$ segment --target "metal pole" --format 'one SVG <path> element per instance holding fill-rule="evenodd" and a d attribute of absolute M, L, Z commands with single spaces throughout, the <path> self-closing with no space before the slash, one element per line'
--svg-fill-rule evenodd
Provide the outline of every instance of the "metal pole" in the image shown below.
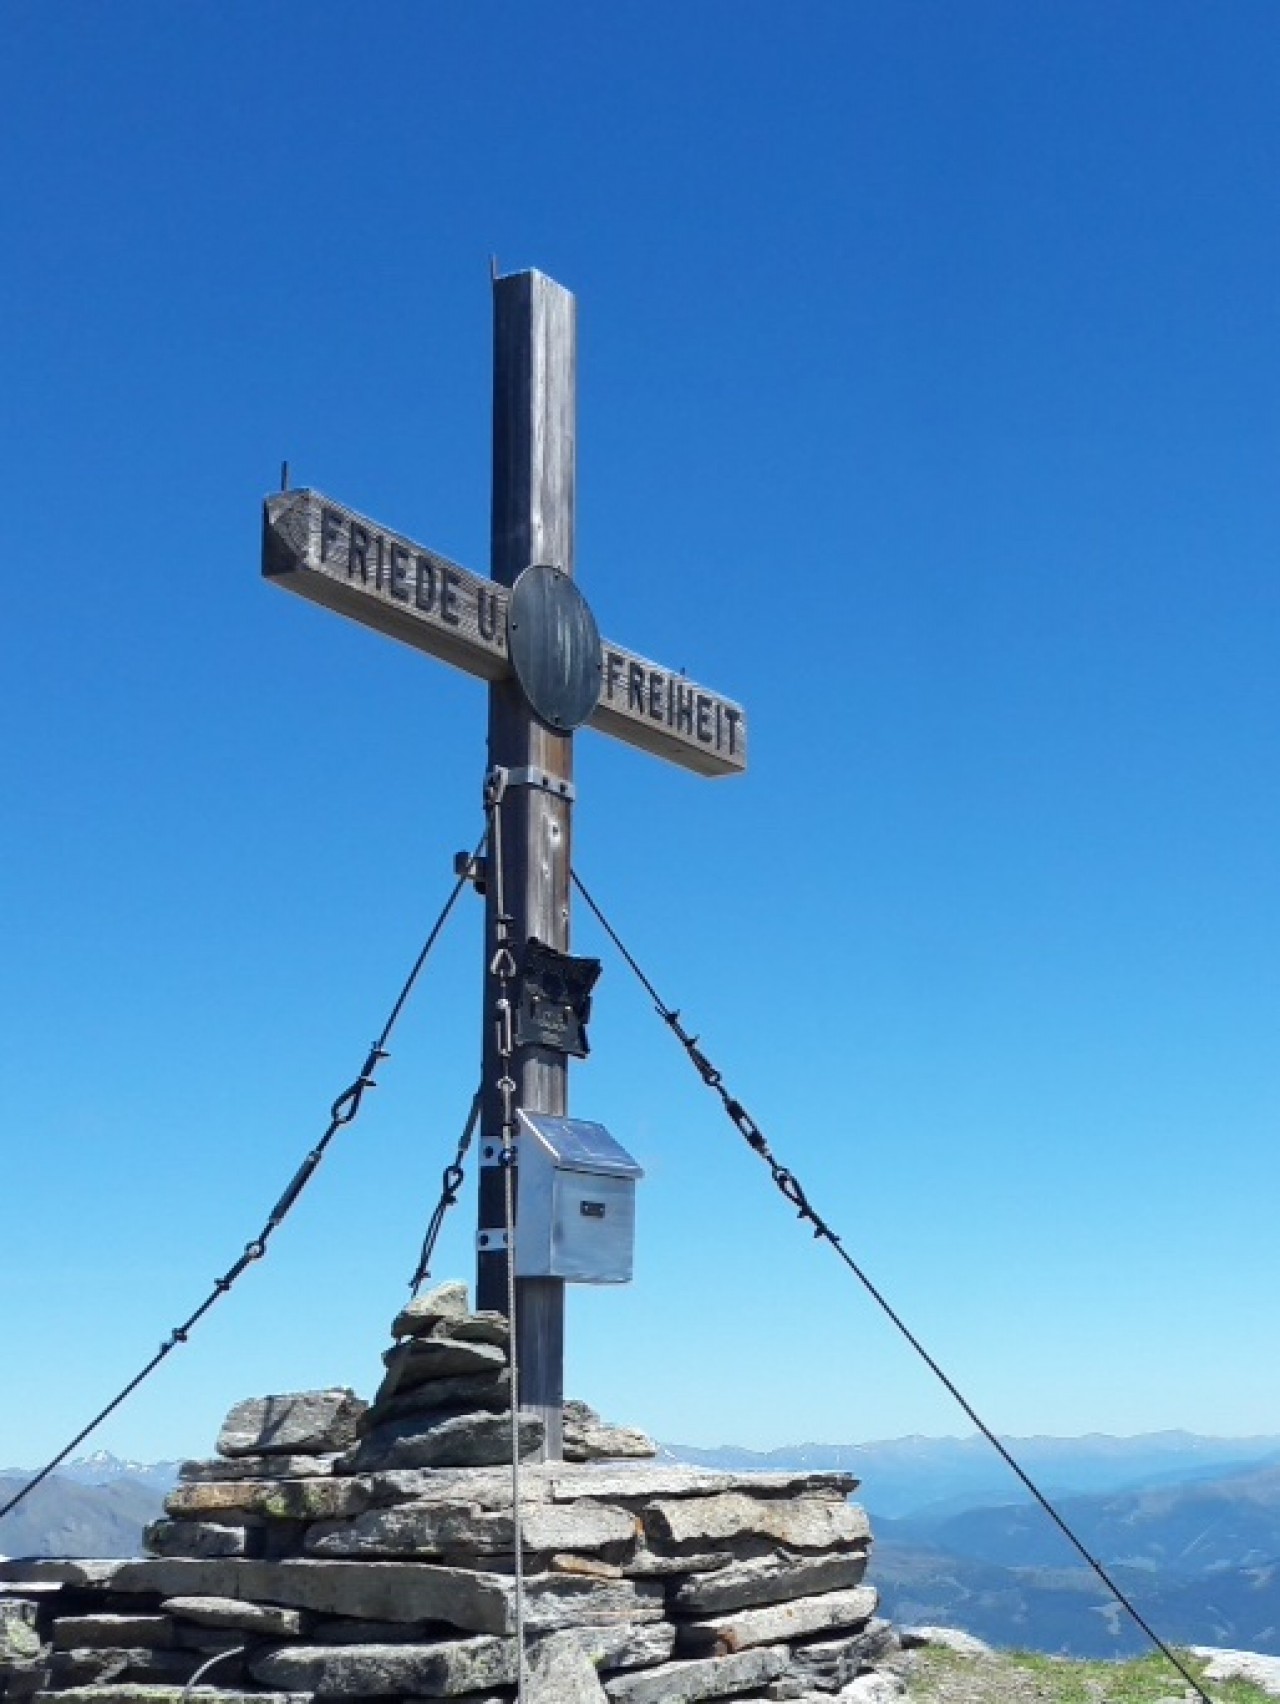
<path fill-rule="evenodd" d="M 543 562 L 573 573 L 576 428 L 576 305 L 572 294 L 539 272 L 527 272 L 494 279 L 494 356 L 492 578 L 510 587 L 524 567 Z M 532 935 L 562 952 L 569 949 L 571 803 L 553 792 L 527 785 L 508 786 L 501 804 L 505 899 L 516 955 Z M 523 1409 L 541 1414 L 546 1428 L 545 1459 L 561 1459 L 564 1344 L 564 1283 L 558 1280 L 526 1279 L 517 1284 L 516 1311 Z M 516 771 L 538 770 L 558 780 L 572 781 L 572 737 L 555 734 L 535 717 L 513 677 L 490 686 L 488 764 Z M 487 881 L 484 1067 L 480 1194 L 480 1229 L 503 1223 L 501 1166 L 502 1107 L 496 1084 L 500 1074 L 494 1013 L 498 993 L 490 968 L 497 941 L 494 881 Z M 516 1106 L 555 1115 L 567 1113 L 567 1059 L 552 1049 L 525 1047 L 515 1050 Z M 505 1251 L 478 1252 L 477 1306 L 507 1311 Z"/>

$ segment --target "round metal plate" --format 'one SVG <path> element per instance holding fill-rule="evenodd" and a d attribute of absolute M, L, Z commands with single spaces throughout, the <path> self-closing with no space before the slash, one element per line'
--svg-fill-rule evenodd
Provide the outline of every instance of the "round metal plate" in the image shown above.
<path fill-rule="evenodd" d="M 569 732 L 586 722 L 596 707 L 601 691 L 603 669 L 600 634 L 592 612 L 572 578 L 552 566 L 534 565 L 525 569 L 514 583 L 508 609 L 508 647 L 513 667 L 528 703 L 541 720 L 559 732 Z"/>

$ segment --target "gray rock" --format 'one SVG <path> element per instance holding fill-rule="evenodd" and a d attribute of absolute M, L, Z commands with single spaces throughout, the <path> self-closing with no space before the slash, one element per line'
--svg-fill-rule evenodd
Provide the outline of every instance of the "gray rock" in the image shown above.
<path fill-rule="evenodd" d="M 336 1456 L 331 1453 L 314 1455 L 252 1455 L 229 1459 L 215 1458 L 185 1461 L 181 1464 L 178 1476 L 180 1481 L 202 1482 L 246 1479 L 313 1477 L 332 1474 Z"/>
<path fill-rule="evenodd" d="M 675 1662 L 644 1672 L 613 1677 L 605 1681 L 606 1694 L 612 1704 L 696 1704 L 702 1700 L 728 1697 L 762 1687 L 783 1673 L 787 1663 L 786 1648 L 779 1650 L 760 1649 L 709 1661 Z"/>
<path fill-rule="evenodd" d="M 907 1696 L 907 1689 L 903 1680 L 893 1674 L 876 1672 L 866 1674 L 853 1680 L 840 1691 L 838 1697 L 849 1701 L 853 1704 L 895 1704 Z"/>
<path fill-rule="evenodd" d="M 160 1557 L 182 1556 L 208 1558 L 245 1555 L 246 1551 L 246 1528 L 242 1525 L 233 1526 L 186 1520 L 159 1520 L 148 1525 L 144 1531 L 144 1544 L 148 1553 Z"/>
<path fill-rule="evenodd" d="M 663 1620 L 664 1599 L 660 1584 L 622 1580 L 601 1581 L 572 1575 L 547 1573 L 525 1577 L 525 1624 L 530 1631 L 547 1631 L 578 1627 L 631 1626 Z"/>
<path fill-rule="evenodd" d="M 275 1562 L 233 1559 L 204 1561 L 171 1559 L 124 1563 L 117 1578 L 120 1591 L 177 1596 L 212 1596 L 283 1605 L 341 1617 L 394 1622 L 442 1622 L 469 1633 L 510 1634 L 514 1629 L 514 1581 L 502 1574 L 412 1562 L 358 1562 L 304 1559 Z M 662 1619 L 662 1587 L 646 1582 L 591 1580 L 547 1573 L 526 1578 L 526 1623 L 531 1630 L 554 1630 L 574 1624 L 642 1623 Z"/>
<path fill-rule="evenodd" d="M 1207 1660 L 1206 1678 L 1213 1681 L 1225 1681 L 1238 1678 L 1252 1683 L 1272 1696 L 1280 1697 L 1280 1657 L 1213 1647 L 1198 1646 L 1192 1648 L 1195 1654 Z"/>
<path fill-rule="evenodd" d="M 472 1504 L 444 1501 L 432 1504 L 405 1505 L 371 1511 L 348 1523 L 314 1527 L 305 1542 L 309 1554 L 335 1556 L 385 1555 L 439 1555 L 449 1551 L 482 1554 L 508 1552 L 514 1550 L 514 1521 L 504 1512 L 485 1513 Z M 635 1535 L 635 1518 L 626 1511 L 602 1505 L 584 1504 L 569 1506 L 536 1505 L 522 1512 L 523 1545 L 531 1551 L 573 1550 L 591 1552 L 630 1545 Z"/>
<path fill-rule="evenodd" d="M 866 1586 L 847 1590 L 835 1591 L 760 1608 L 747 1609 L 725 1616 L 680 1625 L 677 1630 L 677 1651 L 691 1655 L 722 1655 L 837 1628 L 857 1628 L 868 1623 L 879 1601 L 875 1590 Z"/>
<path fill-rule="evenodd" d="M 226 1417 L 216 1445 L 219 1456 L 240 1457 L 255 1454 L 273 1455 L 317 1455 L 343 1450 L 355 1441 L 357 1420 L 367 1405 L 348 1388 L 335 1388 L 327 1390 L 275 1395 L 250 1399 L 236 1405 Z"/>
<path fill-rule="evenodd" d="M 300 1611 L 267 1604 L 255 1604 L 222 1597 L 179 1596 L 167 1599 L 161 1605 L 162 1611 L 169 1616 L 207 1628 L 248 1632 L 261 1637 L 297 1637 L 305 1630 L 305 1618 Z"/>
<path fill-rule="evenodd" d="M 484 1509 L 499 1510 L 511 1507 L 512 1479 L 509 1461 L 504 1467 L 411 1469 L 375 1472 L 359 1481 L 368 1488 L 371 1506 L 380 1507 L 413 1502 L 462 1502 Z M 528 1464 L 522 1468 L 520 1488 L 522 1506 L 549 1501 L 551 1488 L 547 1465 Z"/>
<path fill-rule="evenodd" d="M 576 1641 L 599 1670 L 609 1671 L 647 1667 L 670 1660 L 674 1649 L 675 1629 L 664 1620 L 636 1626 L 587 1626 L 567 1629 L 548 1637 Z M 530 1649 L 538 1649 L 538 1636 L 534 1635 L 530 1642 Z"/>
<path fill-rule="evenodd" d="M 843 1501 L 807 1496 L 791 1500 L 773 1500 L 732 1492 L 691 1501 L 658 1499 L 644 1509 L 645 1529 L 651 1546 L 661 1549 L 672 1545 L 714 1544 L 746 1537 L 764 1538 L 794 1550 L 819 1550 L 865 1542 L 871 1535 L 865 1511 Z"/>
<path fill-rule="evenodd" d="M 521 1694 L 525 1704 L 607 1704 L 607 1695 L 601 1685 L 595 1665 L 577 1638 L 572 1635 L 560 1634 L 545 1640 L 529 1664 L 527 1685 Z"/>
<path fill-rule="evenodd" d="M 256 1523 L 264 1502 L 276 1488 L 273 1480 L 236 1480 L 223 1482 L 185 1482 L 178 1485 L 165 1497 L 164 1507 L 168 1515 L 177 1519 L 204 1520 L 227 1525 Z"/>
<path fill-rule="evenodd" d="M 640 1430 L 606 1423 L 584 1403 L 569 1401 L 564 1405 L 563 1448 L 565 1461 L 574 1463 L 620 1459 L 651 1459 L 657 1455 L 657 1445 Z"/>
<path fill-rule="evenodd" d="M 720 1613 L 778 1602 L 859 1585 L 868 1563 L 865 1551 L 812 1557 L 771 1557 L 735 1563 L 715 1573 L 702 1574 L 682 1582 L 672 1592 L 668 1605 L 674 1612 L 695 1614 Z"/>
<path fill-rule="evenodd" d="M 244 1692 L 207 1685 L 192 1687 L 123 1682 L 71 1688 L 56 1695 L 56 1704 L 265 1704 L 261 1691 Z M 274 1693 L 268 1704 L 313 1704 L 314 1694 L 308 1691 Z"/>
<path fill-rule="evenodd" d="M 723 1551 L 683 1555 L 676 1557 L 655 1555 L 641 1545 L 622 1569 L 626 1577 L 643 1578 L 679 1577 L 712 1572 L 728 1567 L 735 1559 L 731 1551 Z"/>
<path fill-rule="evenodd" d="M 498 1575 L 402 1562 L 354 1562 L 304 1559 L 275 1562 L 247 1560 L 189 1561 L 175 1559 L 126 1563 L 117 1579 L 119 1589 L 134 1592 L 158 1592 L 163 1596 L 217 1596 L 272 1603 L 346 1617 L 400 1622 L 443 1621 L 465 1632 L 505 1634 L 513 1629 L 513 1582 Z"/>
<path fill-rule="evenodd" d="M 0 1599 L 0 1663 L 14 1663 L 31 1661 L 40 1655 L 43 1648 L 37 1629 L 38 1605 L 32 1600 L 16 1598 Z"/>
<path fill-rule="evenodd" d="M 249 1659 L 250 1674 L 263 1685 L 312 1692 L 319 1698 L 336 1698 L 414 1695 L 419 1697 L 448 1696 L 490 1686 L 510 1684 L 515 1678 L 514 1642 L 505 1638 L 476 1638 L 427 1644 L 303 1645 L 284 1648 Z"/>
<path fill-rule="evenodd" d="M 125 1562 L 117 1559 L 27 1558 L 0 1559 L 0 1583 L 29 1582 L 33 1584 L 67 1584 L 101 1586 L 108 1585 Z"/>
<path fill-rule="evenodd" d="M 370 1433 L 344 1460 L 352 1473 L 421 1467 L 491 1466 L 510 1459 L 511 1429 L 508 1415 L 474 1413 L 448 1417 L 431 1423 L 409 1420 L 382 1427 Z M 536 1452 L 544 1441 L 544 1426 L 540 1417 L 523 1413 L 519 1420 L 519 1444 L 522 1457 Z"/>
<path fill-rule="evenodd" d="M 764 1500 L 793 1497 L 842 1499 L 860 1483 L 854 1476 L 840 1472 L 734 1473 L 678 1466 L 551 1465 L 546 1469 L 552 1480 L 552 1496 L 555 1501 L 574 1501 L 581 1497 L 594 1497 L 614 1502 L 658 1498 L 700 1498 L 719 1493 L 741 1492 Z"/>
<path fill-rule="evenodd" d="M 932 1646 L 947 1649 L 961 1655 L 979 1657 L 993 1654 L 992 1647 L 976 1637 L 958 1630 L 936 1626 L 923 1625 L 901 1628 L 899 1636 L 904 1649 Z"/>
<path fill-rule="evenodd" d="M 511 1404 L 510 1371 L 503 1369 L 482 1374 L 437 1379 L 383 1399 L 379 1397 L 362 1418 L 358 1429 L 362 1437 L 383 1423 L 442 1410 L 483 1410 L 493 1412 L 507 1412 Z"/>
<path fill-rule="evenodd" d="M 829 1639 L 810 1638 L 792 1647 L 792 1670 L 814 1681 L 821 1680 L 830 1688 L 844 1685 L 856 1678 L 860 1672 L 896 1655 L 901 1647 L 897 1634 L 889 1621 L 872 1620 L 866 1628 L 855 1634 Z"/>
<path fill-rule="evenodd" d="M 509 1352 L 510 1338 L 510 1323 L 502 1313 L 486 1310 L 470 1314 L 459 1320 L 448 1322 L 442 1329 L 442 1335 L 459 1342 L 475 1342 L 489 1344 Z"/>
<path fill-rule="evenodd" d="M 409 1302 L 392 1324 L 392 1335 L 397 1338 L 423 1336 L 428 1335 L 439 1323 L 460 1321 L 468 1315 L 468 1292 L 466 1284 L 459 1281 L 450 1281 L 441 1284 Z"/>
<path fill-rule="evenodd" d="M 375 1400 L 380 1401 L 436 1379 L 489 1374 L 495 1375 L 507 1366 L 505 1350 L 491 1344 L 476 1342 L 461 1342 L 437 1338 L 408 1339 L 397 1347 L 386 1352 L 383 1357 L 387 1372 Z"/>

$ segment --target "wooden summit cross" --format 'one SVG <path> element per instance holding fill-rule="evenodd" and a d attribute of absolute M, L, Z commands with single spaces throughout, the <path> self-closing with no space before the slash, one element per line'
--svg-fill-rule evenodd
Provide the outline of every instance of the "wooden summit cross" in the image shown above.
<path fill-rule="evenodd" d="M 311 490 L 285 491 L 265 500 L 263 574 L 276 583 L 489 681 L 488 765 L 507 773 L 500 809 L 510 941 L 517 957 L 532 938 L 562 953 L 569 948 L 572 733 L 579 720 L 708 777 L 745 770 L 748 728 L 740 705 L 599 637 L 589 610 L 573 586 L 576 443 L 576 303 L 570 292 L 532 270 L 494 279 L 494 377 L 491 578 L 485 578 Z M 548 1460 L 562 1453 L 564 1282 L 518 1279 L 517 1336 L 523 1406 L 543 1416 Z M 480 1229 L 503 1224 L 501 1063 L 494 1014 L 498 992 L 492 970 L 498 937 L 494 881 L 486 882 L 484 1093 L 481 1127 Z M 567 1114 L 567 1054 L 553 1047 L 524 1045 L 514 1051 L 515 1105 L 530 1113 Z M 476 1306 L 507 1311 L 506 1253 L 480 1247 Z"/>

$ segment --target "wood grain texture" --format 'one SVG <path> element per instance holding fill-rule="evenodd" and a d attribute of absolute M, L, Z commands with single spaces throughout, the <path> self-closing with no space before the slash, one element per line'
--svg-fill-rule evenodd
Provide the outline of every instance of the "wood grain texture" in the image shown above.
<path fill-rule="evenodd" d="M 524 273 L 494 281 L 492 579 L 509 588 L 529 561 L 545 561 L 573 573 L 576 449 L 576 312 L 571 294 L 539 273 Z M 569 799 L 535 787 L 509 787 L 500 805 L 504 860 L 503 897 L 517 954 L 532 935 L 561 951 L 569 949 L 571 808 Z M 562 1459 L 564 1283 L 550 1278 L 517 1282 L 516 1338 L 521 1380 L 521 1406 L 541 1416 L 545 1429 L 544 1459 Z M 558 780 L 572 781 L 572 738 L 554 733 L 535 717 L 513 676 L 495 681 L 490 690 L 488 750 L 490 768 L 537 769 Z M 531 1111 L 563 1115 L 568 1110 L 568 1060 L 553 1050 L 522 1046 L 515 1054 L 516 1104 Z M 486 1025 L 482 1145 L 502 1139 L 502 1104 L 496 1086 L 502 1067 L 492 1020 Z M 505 1269 L 499 1296 L 495 1261 L 481 1261 L 476 1293 L 479 1307 L 507 1308 Z M 486 884 L 486 962 L 491 965 L 498 944 L 497 879 Z M 485 1011 L 493 1014 L 500 993 L 491 970 L 486 973 Z"/>
<path fill-rule="evenodd" d="M 574 472 L 570 462 L 560 467 L 556 482 L 545 468 L 538 479 L 536 519 L 517 526 L 510 494 L 494 498 L 495 539 L 501 538 L 502 574 L 495 542 L 493 579 L 482 578 L 444 556 L 312 489 L 271 495 L 264 503 L 263 575 L 273 583 L 490 682 L 512 678 L 507 641 L 509 586 L 530 562 L 571 562 L 572 539 L 543 512 L 554 486 L 572 496 Z M 606 639 L 603 645 L 603 689 L 589 726 L 710 778 L 741 773 L 747 766 L 747 721 L 739 703 Z M 557 416 L 544 395 L 529 434 L 532 445 L 549 444 Z M 515 398 L 505 392 L 501 403 L 510 422 L 516 418 L 521 395 L 527 408 L 535 400 L 517 386 Z"/>

